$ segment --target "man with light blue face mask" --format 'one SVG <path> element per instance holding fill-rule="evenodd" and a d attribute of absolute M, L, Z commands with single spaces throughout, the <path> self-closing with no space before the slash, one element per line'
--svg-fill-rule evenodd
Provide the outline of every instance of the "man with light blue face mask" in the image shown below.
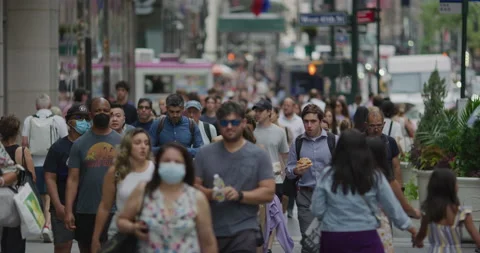
<path fill-rule="evenodd" d="M 52 222 L 52 227 L 54 238 L 54 245 L 55 253 L 70 252 L 72 247 L 72 243 L 74 238 L 74 232 L 67 229 L 64 224 L 65 208 L 65 194 L 68 171 L 67 163 L 69 158 L 70 150 L 74 141 L 90 129 L 89 114 L 86 106 L 82 104 L 74 104 L 68 111 L 65 118 L 68 126 L 68 136 L 60 139 L 53 144 L 49 150 L 44 164 L 45 176 L 48 194 L 50 195 L 51 201 L 50 209 Z"/>

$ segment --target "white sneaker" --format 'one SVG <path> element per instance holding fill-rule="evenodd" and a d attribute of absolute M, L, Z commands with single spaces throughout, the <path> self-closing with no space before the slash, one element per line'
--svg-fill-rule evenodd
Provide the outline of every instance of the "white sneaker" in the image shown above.
<path fill-rule="evenodd" d="M 53 239 L 53 234 L 51 230 L 47 227 L 44 227 L 42 231 L 42 235 L 44 243 L 52 243 Z"/>

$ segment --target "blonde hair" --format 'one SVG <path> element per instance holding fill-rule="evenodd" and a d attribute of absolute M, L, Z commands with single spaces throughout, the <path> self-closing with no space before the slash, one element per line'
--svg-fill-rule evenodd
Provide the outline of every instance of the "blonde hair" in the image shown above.
<path fill-rule="evenodd" d="M 149 137 L 148 133 L 144 129 L 140 128 L 135 129 L 127 132 L 124 137 L 123 137 L 119 147 L 118 154 L 116 158 L 114 163 L 115 171 L 115 182 L 117 183 L 123 180 L 132 170 L 130 160 L 132 145 L 133 138 L 137 135 L 142 133 Z M 151 145 L 150 138 L 148 138 L 149 150 L 149 154 L 151 150 Z M 151 160 L 151 156 L 146 159 Z"/>
<path fill-rule="evenodd" d="M 52 106 L 50 109 L 53 114 L 58 116 L 62 117 L 62 112 L 60 108 L 56 106 Z"/>

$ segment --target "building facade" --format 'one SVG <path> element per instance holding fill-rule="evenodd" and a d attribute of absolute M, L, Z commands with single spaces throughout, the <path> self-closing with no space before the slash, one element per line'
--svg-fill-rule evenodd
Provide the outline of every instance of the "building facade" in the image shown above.
<path fill-rule="evenodd" d="M 0 5 L 3 21 L 0 31 L 0 86 L 0 115 L 14 114 L 21 119 L 36 112 L 35 99 L 39 94 L 46 93 L 50 96 L 54 105 L 61 104 L 62 100 L 70 99 L 71 92 L 77 87 L 84 87 L 91 90 L 93 96 L 105 95 L 105 87 L 111 88 L 116 80 L 134 80 L 132 66 L 134 59 L 134 43 L 130 41 L 133 21 L 130 15 L 133 9 L 133 0 L 21 0 L 0 0 Z"/>

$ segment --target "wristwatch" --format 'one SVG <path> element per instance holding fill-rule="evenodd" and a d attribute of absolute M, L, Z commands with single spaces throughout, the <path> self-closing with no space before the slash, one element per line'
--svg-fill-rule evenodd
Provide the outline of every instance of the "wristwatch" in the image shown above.
<path fill-rule="evenodd" d="M 237 201 L 240 202 L 242 201 L 244 196 L 243 192 L 239 191 L 238 193 L 239 195 Z"/>

